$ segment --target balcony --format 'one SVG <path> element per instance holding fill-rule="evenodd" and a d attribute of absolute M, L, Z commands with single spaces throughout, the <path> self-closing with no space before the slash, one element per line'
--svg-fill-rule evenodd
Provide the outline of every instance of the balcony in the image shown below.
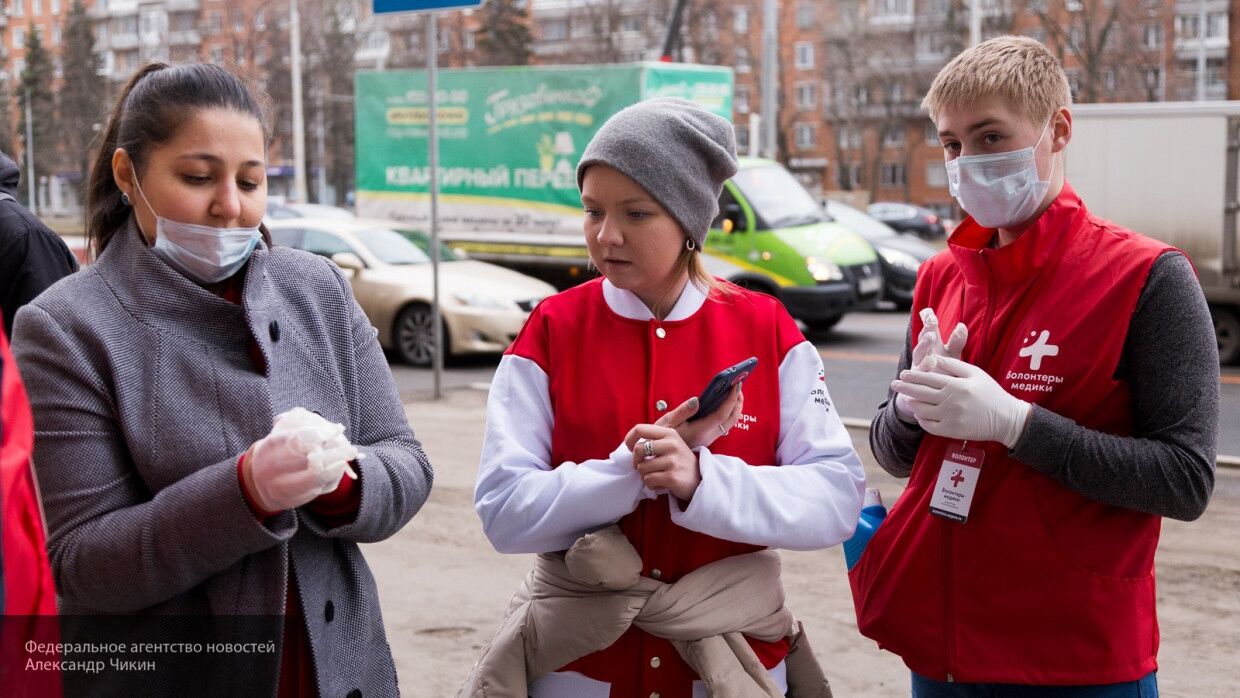
<path fill-rule="evenodd" d="M 168 34 L 168 44 L 171 46 L 184 46 L 191 45 L 196 46 L 201 43 L 201 38 L 199 34 L 196 30 L 185 30 L 181 31 L 173 31 Z"/>
<path fill-rule="evenodd" d="M 1204 49 L 1207 58 L 1224 59 L 1228 58 L 1230 43 L 1227 36 L 1216 37 L 1185 39 L 1177 38 L 1175 42 L 1175 51 L 1177 59 L 1188 59 L 1195 58 L 1204 43 Z"/>
<path fill-rule="evenodd" d="M 200 10 L 201 6 L 200 0 L 167 0 L 166 5 L 166 11 L 169 13 L 189 11 L 196 11 Z"/>
<path fill-rule="evenodd" d="M 130 33 L 114 34 L 110 37 L 109 46 L 112 50 L 118 50 L 123 51 L 137 48 L 139 45 L 139 35 L 135 32 Z"/>

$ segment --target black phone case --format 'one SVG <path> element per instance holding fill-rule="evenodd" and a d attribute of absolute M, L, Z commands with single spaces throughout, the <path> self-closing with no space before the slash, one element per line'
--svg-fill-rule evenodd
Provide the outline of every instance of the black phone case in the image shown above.
<path fill-rule="evenodd" d="M 752 372 L 758 361 L 756 357 L 752 357 L 721 371 L 713 377 L 699 397 L 699 407 L 697 412 L 687 420 L 693 421 L 710 414 L 717 410 L 722 403 L 733 386 L 745 380 Z"/>

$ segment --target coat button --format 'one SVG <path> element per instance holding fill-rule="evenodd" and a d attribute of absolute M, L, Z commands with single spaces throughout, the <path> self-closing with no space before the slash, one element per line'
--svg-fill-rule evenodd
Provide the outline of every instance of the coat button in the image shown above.
<path fill-rule="evenodd" d="M 666 337 L 666 331 L 661 326 L 655 330 L 655 334 L 657 338 L 661 339 Z"/>
<path fill-rule="evenodd" d="M 661 659 L 656 656 L 651 658 L 650 662 L 650 666 L 656 669 L 661 666 Z"/>
<path fill-rule="evenodd" d="M 661 579 L 662 574 L 660 569 L 656 568 L 651 570 L 650 577 L 657 580 Z"/>
<path fill-rule="evenodd" d="M 269 325 L 269 333 L 272 341 L 275 342 L 279 341 L 280 331 L 279 327 L 278 322 L 273 320 Z"/>
<path fill-rule="evenodd" d="M 663 411 L 667 409 L 667 403 L 663 400 L 658 400 L 655 405 L 656 409 L 659 411 Z"/>
<path fill-rule="evenodd" d="M 324 609 L 324 613 L 325 621 L 329 623 L 333 622 L 334 616 L 334 605 L 332 601 L 328 600 L 325 605 Z"/>

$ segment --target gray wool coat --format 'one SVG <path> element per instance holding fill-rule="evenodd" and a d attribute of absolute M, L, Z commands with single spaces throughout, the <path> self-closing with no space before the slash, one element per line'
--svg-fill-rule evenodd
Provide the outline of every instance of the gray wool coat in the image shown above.
<path fill-rule="evenodd" d="M 425 501 L 432 486 L 432 467 L 408 424 L 373 327 L 354 300 L 347 280 L 331 261 L 298 250 L 260 245 L 247 265 L 243 305 L 232 304 L 189 281 L 152 254 L 132 222 L 116 234 L 96 263 L 52 286 L 17 315 L 13 349 L 32 404 L 36 433 L 34 460 L 48 525 L 48 546 L 62 614 L 209 615 L 221 624 L 223 616 L 282 616 L 291 573 L 295 574 L 320 693 L 324 696 L 397 696 L 396 676 L 373 578 L 357 544 L 387 539 L 407 523 Z M 274 415 L 299 405 L 345 425 L 347 437 L 366 457 L 360 461 L 361 505 L 354 522 L 328 529 L 305 510 L 285 511 L 261 524 L 248 507 L 238 483 L 237 457 L 271 430 Z M 281 657 L 277 651 L 247 658 L 246 670 L 221 672 L 219 694 L 270 695 L 275 691 Z M 267 376 L 256 371 L 246 353 L 252 335 L 267 361 Z"/>

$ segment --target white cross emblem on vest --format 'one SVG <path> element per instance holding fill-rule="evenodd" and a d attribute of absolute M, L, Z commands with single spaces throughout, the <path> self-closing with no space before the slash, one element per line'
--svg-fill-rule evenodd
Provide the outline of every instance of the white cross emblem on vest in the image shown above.
<path fill-rule="evenodd" d="M 1052 356 L 1057 356 L 1059 353 L 1059 346 L 1048 344 L 1049 335 L 1049 331 L 1043 330 L 1040 335 L 1036 331 L 1030 332 L 1030 337 L 1037 336 L 1037 340 L 1033 344 L 1022 347 L 1019 351 L 1019 357 L 1030 357 L 1030 370 L 1039 372 L 1043 357 Z"/>

